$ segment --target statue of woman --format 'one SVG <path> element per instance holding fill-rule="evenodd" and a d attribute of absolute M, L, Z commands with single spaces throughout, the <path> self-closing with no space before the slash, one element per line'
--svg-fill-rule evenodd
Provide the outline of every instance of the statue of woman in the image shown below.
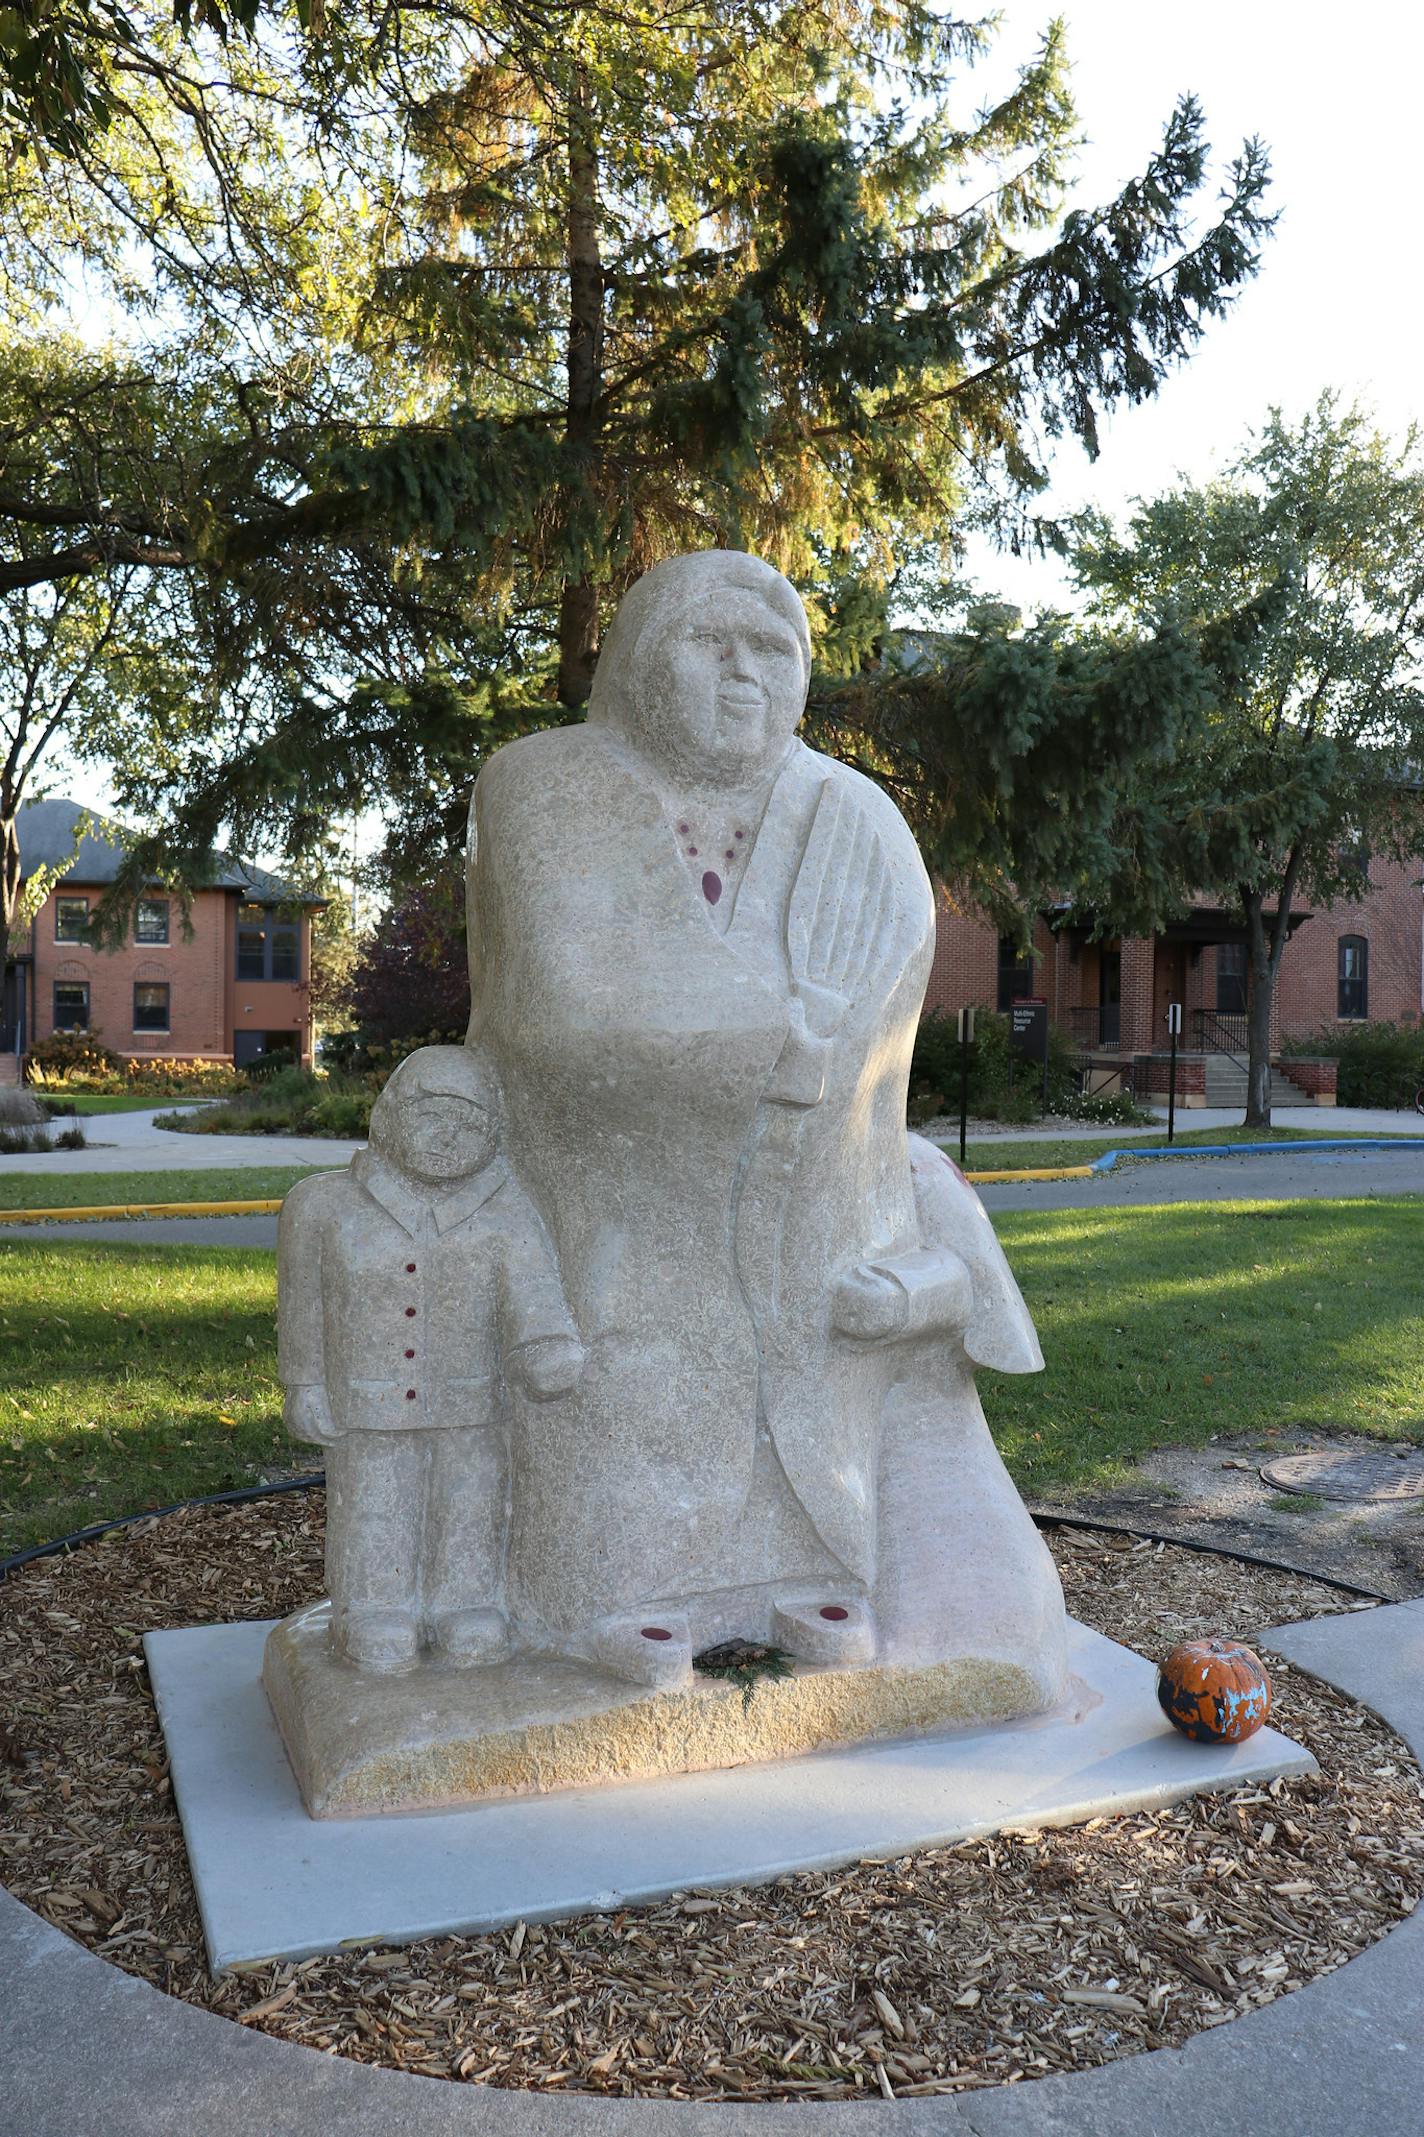
<path fill-rule="evenodd" d="M 499 1064 L 511 1159 L 546 1223 L 588 1360 L 576 1393 L 516 1410 L 508 1610 L 525 1641 L 589 1657 L 635 1683 L 679 1684 L 699 1649 L 734 1636 L 770 1641 L 820 1663 L 959 1659 L 1020 1675 L 998 1712 L 1051 1704 L 1063 1686 L 1063 1604 L 1051 1563 L 993 1448 L 973 1391 L 974 1364 L 1025 1372 L 1042 1364 L 1029 1320 L 977 1199 L 938 1152 L 906 1139 L 905 1102 L 910 1055 L 934 946 L 934 898 L 909 827 L 874 783 L 796 740 L 809 680 L 810 642 L 799 596 L 774 568 L 739 552 L 676 557 L 634 584 L 604 638 L 587 723 L 535 734 L 497 751 L 478 780 L 470 827 L 471 1036 Z"/>

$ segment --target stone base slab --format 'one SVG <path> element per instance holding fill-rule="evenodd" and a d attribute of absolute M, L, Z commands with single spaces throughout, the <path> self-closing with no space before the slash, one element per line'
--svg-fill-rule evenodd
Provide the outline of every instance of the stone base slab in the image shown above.
<path fill-rule="evenodd" d="M 1157 1705 L 1152 1663 L 1071 1622 L 1069 1658 L 1078 1693 L 1065 1709 L 1033 1721 L 925 1736 L 664 1779 L 496 1800 L 451 1813 L 314 1820 L 306 1813 L 260 1678 L 269 1623 L 150 1633 L 144 1642 L 214 1973 L 262 1958 L 298 1958 L 351 1946 L 468 1933 L 651 1902 L 688 1888 L 730 1886 L 973 1838 L 1004 1828 L 1062 1825 L 1103 1814 L 1162 1806 L 1192 1793 L 1313 1770 L 1309 1754 L 1269 1728 L 1238 1747 L 1195 1745 L 1171 1730 Z"/>
<path fill-rule="evenodd" d="M 1062 1687 L 1014 1663 L 975 1655 L 926 1667 L 799 1668 L 788 1679 L 759 1681 L 749 1703 L 732 1683 L 700 1676 L 683 1690 L 652 1690 L 623 1683 L 593 1665 L 547 1656 L 522 1656 L 495 1666 L 471 1669 L 431 1663 L 402 1675 L 359 1675 L 330 1648 L 331 1604 L 322 1601 L 282 1622 L 267 1642 L 262 1677 L 305 1804 L 315 1818 L 454 1809 L 487 1799 L 641 1780 L 797 1756 L 824 1748 L 1038 1714 L 1055 1702 Z"/>

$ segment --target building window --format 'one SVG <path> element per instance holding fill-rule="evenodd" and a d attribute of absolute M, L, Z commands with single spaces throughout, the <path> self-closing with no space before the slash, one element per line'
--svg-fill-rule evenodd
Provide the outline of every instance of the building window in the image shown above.
<path fill-rule="evenodd" d="M 245 902 L 238 907 L 236 977 L 240 980 L 262 980 L 295 981 L 300 978 L 300 919 L 293 920 L 282 910 Z"/>
<path fill-rule="evenodd" d="M 1362 889 L 1368 885 L 1371 857 L 1369 845 L 1362 835 L 1355 833 L 1341 843 L 1337 851 L 1337 859 L 1342 871 L 1361 879 L 1360 885 Z"/>
<path fill-rule="evenodd" d="M 53 997 L 53 1028 L 57 1031 L 83 1031 L 89 1028 L 89 986 L 87 982 L 54 982 Z"/>
<path fill-rule="evenodd" d="M 1351 935 L 1340 938 L 1338 943 L 1337 1016 L 1341 1019 L 1363 1020 L 1368 1016 L 1368 943 L 1365 937 Z"/>
<path fill-rule="evenodd" d="M 1224 943 L 1217 946 L 1216 961 L 1216 1010 L 1218 1014 L 1233 1015 L 1245 1014 L 1247 1007 L 1247 950 L 1245 944 Z"/>
<path fill-rule="evenodd" d="M 1015 1000 L 1032 996 L 1034 991 L 1034 961 L 1031 951 L 1022 950 L 1015 937 L 1001 936 L 998 943 L 997 1008 L 1002 1012 L 1007 1010 Z"/>
<path fill-rule="evenodd" d="M 88 926 L 88 900 L 85 896 L 62 895 L 55 898 L 55 941 L 60 942 L 81 943 L 87 940 Z"/>
<path fill-rule="evenodd" d="M 169 901 L 165 898 L 141 898 L 137 905 L 135 923 L 135 939 L 139 944 L 166 945 L 169 941 Z"/>
<path fill-rule="evenodd" d="M 142 981 L 134 984 L 133 1027 L 135 1031 L 156 1031 L 167 1032 L 170 1028 L 170 984 Z"/>

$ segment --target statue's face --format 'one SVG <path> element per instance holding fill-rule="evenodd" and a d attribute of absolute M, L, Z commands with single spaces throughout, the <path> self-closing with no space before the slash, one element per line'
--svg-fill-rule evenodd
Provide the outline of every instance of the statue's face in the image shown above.
<path fill-rule="evenodd" d="M 488 1114 L 474 1102 L 452 1094 L 423 1094 L 400 1105 L 394 1117 L 391 1154 L 403 1171 L 428 1184 L 437 1185 L 480 1173 L 495 1156 L 495 1134 Z"/>
<path fill-rule="evenodd" d="M 701 611 L 689 607 L 662 632 L 640 683 L 637 740 L 672 773 L 729 784 L 744 783 L 770 772 L 778 764 L 801 717 L 806 693 L 800 645 L 791 625 L 749 591 L 737 589 L 716 594 Z"/>

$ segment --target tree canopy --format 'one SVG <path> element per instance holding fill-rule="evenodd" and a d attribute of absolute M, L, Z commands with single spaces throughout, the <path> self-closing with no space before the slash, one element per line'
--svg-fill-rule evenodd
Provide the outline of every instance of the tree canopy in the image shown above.
<path fill-rule="evenodd" d="M 1101 518 L 1086 528 L 1073 556 L 1077 578 L 1107 627 L 1172 621 L 1197 636 L 1211 681 L 1200 718 L 1185 722 L 1175 751 L 1143 762 L 1129 808 L 1118 814 L 1113 865 L 1097 872 L 1094 890 L 1105 912 L 1140 899 L 1146 883 L 1159 919 L 1206 895 L 1239 912 L 1246 927 L 1250 969 L 1250 1119 L 1268 1122 L 1270 1005 L 1295 901 L 1324 906 L 1361 890 L 1362 853 L 1410 859 L 1424 849 L 1424 462 L 1414 433 L 1397 443 L 1378 433 L 1365 413 L 1327 394 L 1297 423 L 1276 412 L 1219 482 L 1181 487 L 1139 505 L 1123 535 Z"/>

